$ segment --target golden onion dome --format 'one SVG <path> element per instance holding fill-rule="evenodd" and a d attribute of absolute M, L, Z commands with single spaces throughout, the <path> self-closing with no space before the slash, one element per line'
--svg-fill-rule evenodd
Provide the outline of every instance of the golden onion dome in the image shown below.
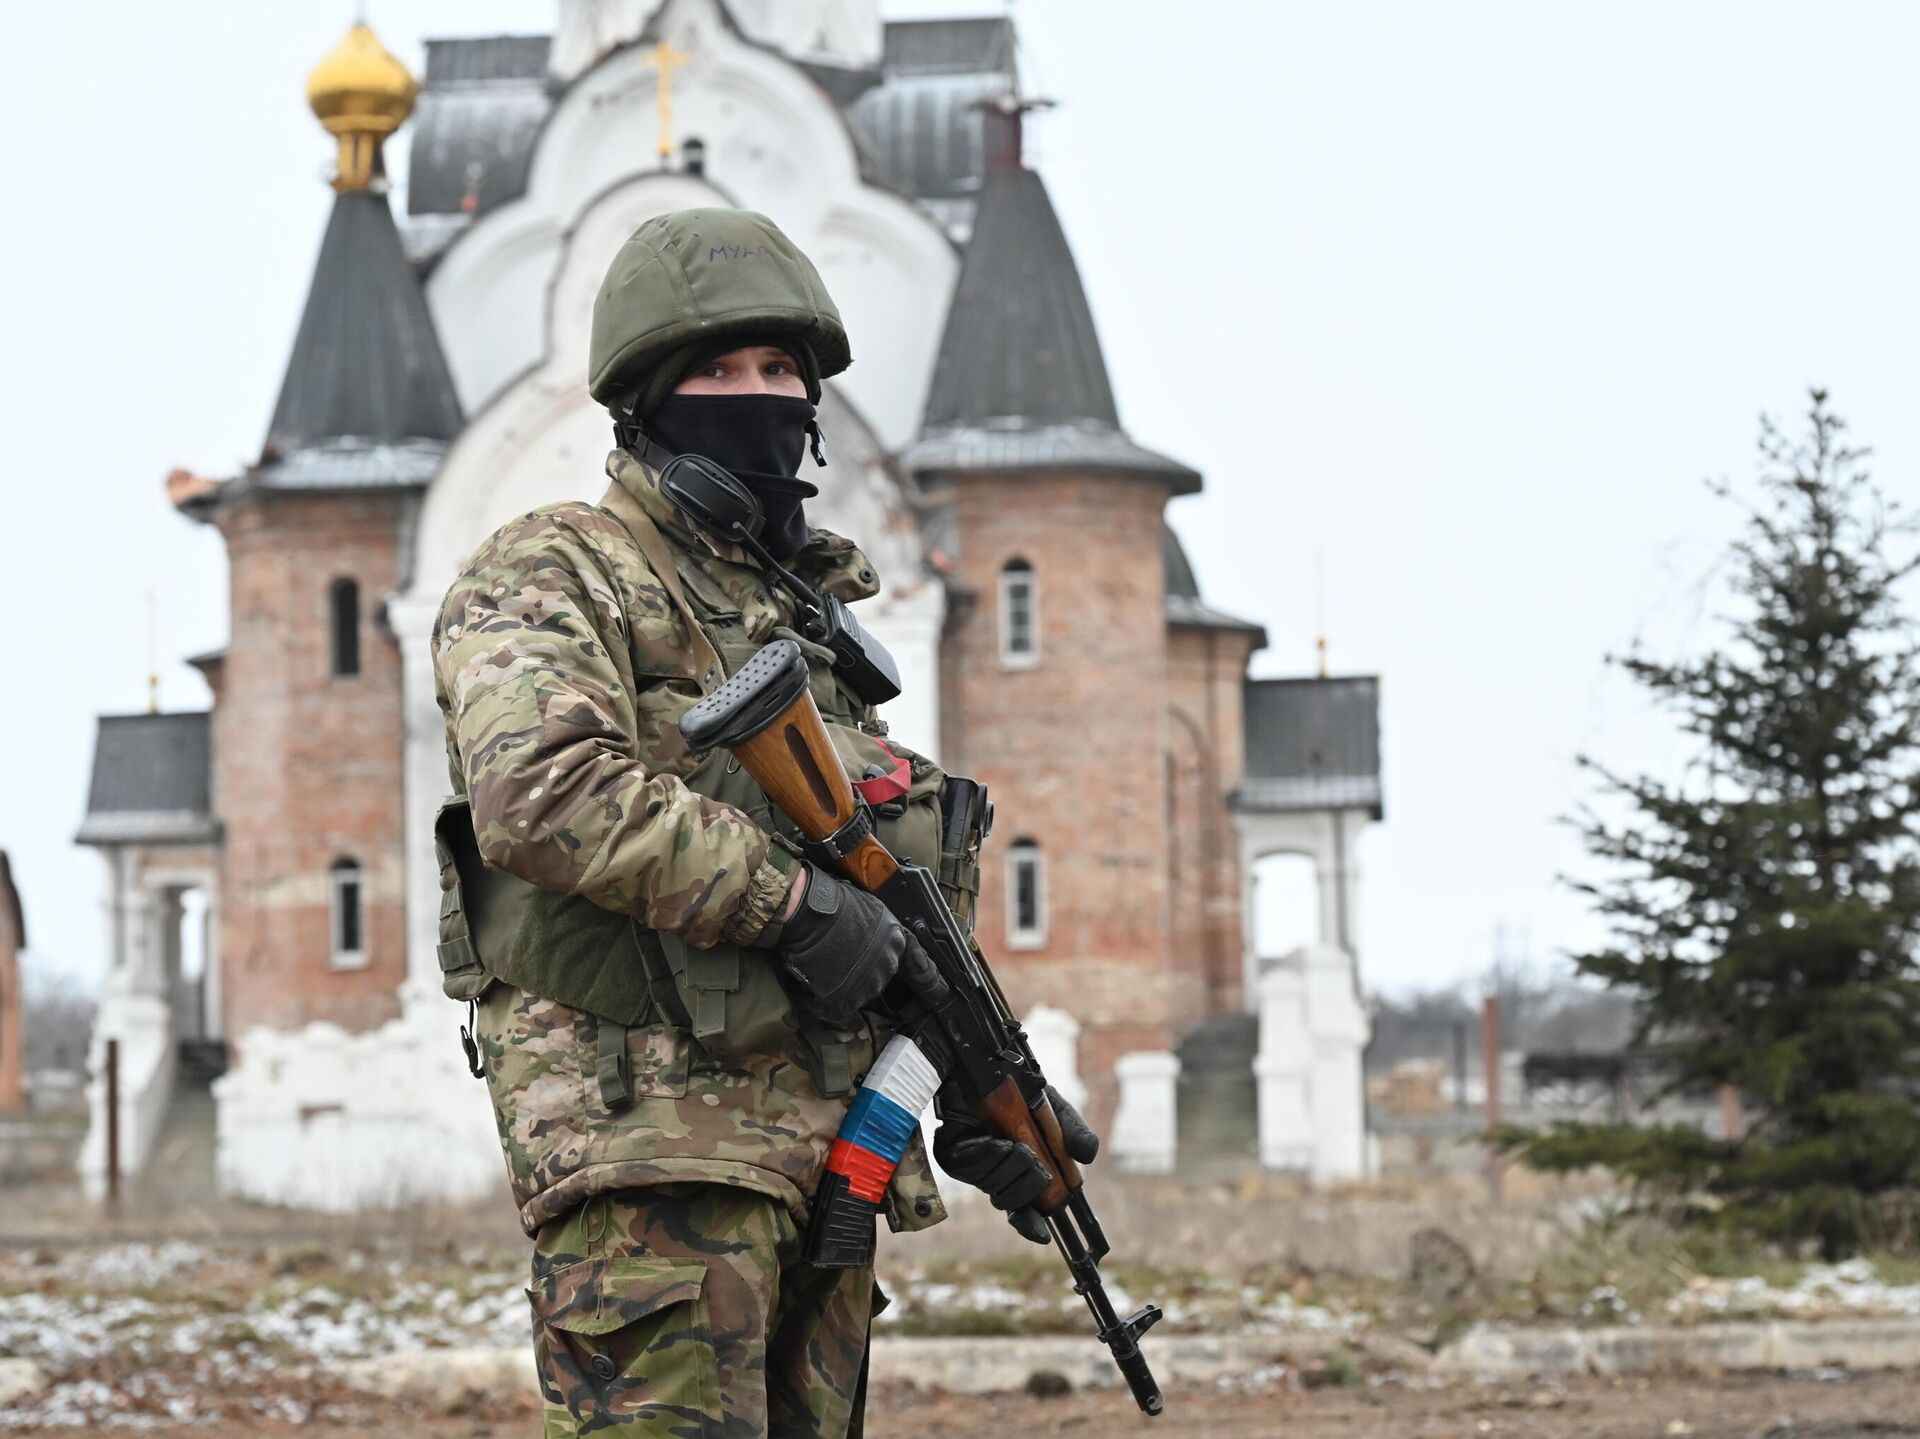
<path fill-rule="evenodd" d="M 340 138 L 340 162 L 335 188 L 345 190 L 367 188 L 374 176 L 379 142 L 399 128 L 411 111 L 419 86 L 406 67 L 381 44 L 366 24 L 355 24 L 338 47 L 317 65 L 307 79 L 307 95 L 310 106 L 326 130 Z"/>

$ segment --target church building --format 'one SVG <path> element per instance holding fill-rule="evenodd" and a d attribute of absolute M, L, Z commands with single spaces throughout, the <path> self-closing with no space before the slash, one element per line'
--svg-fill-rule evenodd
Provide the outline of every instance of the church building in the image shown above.
<path fill-rule="evenodd" d="M 1260 1162 L 1336 1179 L 1366 1170 L 1353 850 L 1381 811 L 1376 683 L 1369 677 L 1249 680 L 1262 628 L 1207 606 L 1165 509 L 1203 487 L 1198 472 L 1133 440 L 1121 422 L 1090 306 L 1044 180 L 1025 160 L 1015 30 L 1010 18 L 882 23 L 876 0 L 561 0 L 552 35 L 430 40 L 420 83 L 361 25 L 309 77 L 308 101 L 338 148 L 331 213 L 259 461 L 234 477 L 170 476 L 174 507 L 225 540 L 231 609 L 227 647 L 194 660 L 214 696 L 210 712 L 101 717 L 82 841 L 105 857 L 112 952 L 95 1045 L 94 1120 L 81 1169 L 95 1187 L 104 1177 L 103 1039 L 118 1039 L 123 1163 L 193 1169 L 235 1196 L 331 1208 L 488 1192 L 501 1168 L 485 1091 L 466 1074 L 435 958 L 440 894 L 429 826 L 449 780 L 428 644 L 439 601 L 464 558 L 493 528 L 529 508 L 598 494 L 612 431 L 583 376 L 591 303 L 611 254 L 648 216 L 699 205 L 765 211 L 814 259 L 847 321 L 856 364 L 827 385 L 820 409 L 830 462 L 809 519 L 862 542 L 884 584 L 860 618 L 897 658 L 906 691 L 885 713 L 902 740 L 990 786 L 997 814 L 982 873 L 977 935 L 1050 1070 L 1062 1073 L 1124 1163 Z M 1312 862 L 1318 942 L 1287 956 L 1260 956 L 1251 917 L 1257 864 L 1282 853 Z M 406 213 L 394 214 L 384 153 L 407 142 Z M 215 1122 L 204 1142 L 179 1118 L 209 1098 Z"/>

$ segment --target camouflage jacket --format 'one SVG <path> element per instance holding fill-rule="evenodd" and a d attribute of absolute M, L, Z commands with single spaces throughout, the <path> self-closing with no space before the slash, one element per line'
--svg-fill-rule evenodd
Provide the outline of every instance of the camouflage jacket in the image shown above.
<path fill-rule="evenodd" d="M 444 600 L 433 635 L 437 699 L 445 718 L 453 789 L 469 797 L 477 846 L 488 865 L 679 937 L 694 948 L 750 942 L 778 910 L 791 886 L 790 865 L 770 854 L 770 835 L 742 810 L 695 792 L 684 782 L 697 766 L 676 725 L 713 676 L 691 674 L 689 625 L 622 518 L 604 507 L 570 502 L 530 512 L 503 525 L 468 559 Z M 715 1057 L 666 1019 L 632 1029 L 625 1040 L 633 1104 L 610 1110 L 593 1085 L 603 1039 L 596 1016 L 500 982 L 481 1001 L 478 1030 L 515 1197 L 529 1233 L 598 1192 L 693 1179 L 746 1186 L 783 1200 L 801 1222 L 852 1093 L 825 1094 L 815 1079 L 808 1039 L 790 1011 L 750 1053 Z M 684 591 L 761 643 L 793 619 L 791 604 L 745 553 L 697 533 L 659 492 L 656 475 L 624 451 L 613 452 L 608 474 L 667 540 Z M 875 594 L 878 577 L 853 542 L 816 529 L 791 568 L 847 602 Z M 922 1228 L 945 1215 L 917 1140 L 897 1171 L 887 1210 L 895 1228 Z M 874 1054 L 875 1035 L 866 1021 L 843 1035 L 856 1081 Z M 747 949 L 742 964 L 774 966 L 771 952 Z"/>

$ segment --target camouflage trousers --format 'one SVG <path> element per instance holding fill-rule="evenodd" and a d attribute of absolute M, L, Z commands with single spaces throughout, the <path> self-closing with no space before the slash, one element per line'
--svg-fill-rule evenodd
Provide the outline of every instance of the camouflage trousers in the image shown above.
<path fill-rule="evenodd" d="M 604 1434 L 623 1439 L 860 1439 L 870 1319 L 880 1301 L 871 1268 L 823 1271 L 801 1262 L 801 1234 L 786 1206 L 758 1192 L 711 1184 L 674 1184 L 602 1194 L 540 1228 L 536 1236 L 531 1289 L 536 1366 L 545 1403 L 545 1439 Z"/>

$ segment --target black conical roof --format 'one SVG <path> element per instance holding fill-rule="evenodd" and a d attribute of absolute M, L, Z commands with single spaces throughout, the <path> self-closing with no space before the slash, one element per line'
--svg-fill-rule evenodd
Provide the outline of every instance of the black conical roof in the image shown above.
<path fill-rule="evenodd" d="M 324 469 L 340 471 L 339 462 L 358 452 L 364 459 L 411 452 L 415 462 L 400 469 L 417 470 L 421 458 L 441 453 L 464 423 L 451 378 L 418 281 L 405 255 L 385 194 L 361 189 L 337 194 L 263 452 L 262 469 L 299 469 L 307 452 L 324 452 L 333 460 Z M 397 472 L 361 479 L 408 477 Z"/>
<path fill-rule="evenodd" d="M 1094 322 L 1075 263 L 1041 176 L 1021 166 L 990 170 L 983 187 L 930 390 L 923 423 L 929 428 L 1017 417 L 1032 422 L 1087 420 L 1118 428 L 1118 416 Z"/>
<path fill-rule="evenodd" d="M 985 177 L 925 406 L 921 439 L 905 455 L 909 466 L 920 472 L 1076 468 L 1146 471 L 1170 477 L 1182 491 L 1199 488 L 1199 475 L 1178 462 L 1137 445 L 1122 430 L 1090 307 L 1068 244 L 1041 176 L 1016 162 L 991 167 Z"/>

